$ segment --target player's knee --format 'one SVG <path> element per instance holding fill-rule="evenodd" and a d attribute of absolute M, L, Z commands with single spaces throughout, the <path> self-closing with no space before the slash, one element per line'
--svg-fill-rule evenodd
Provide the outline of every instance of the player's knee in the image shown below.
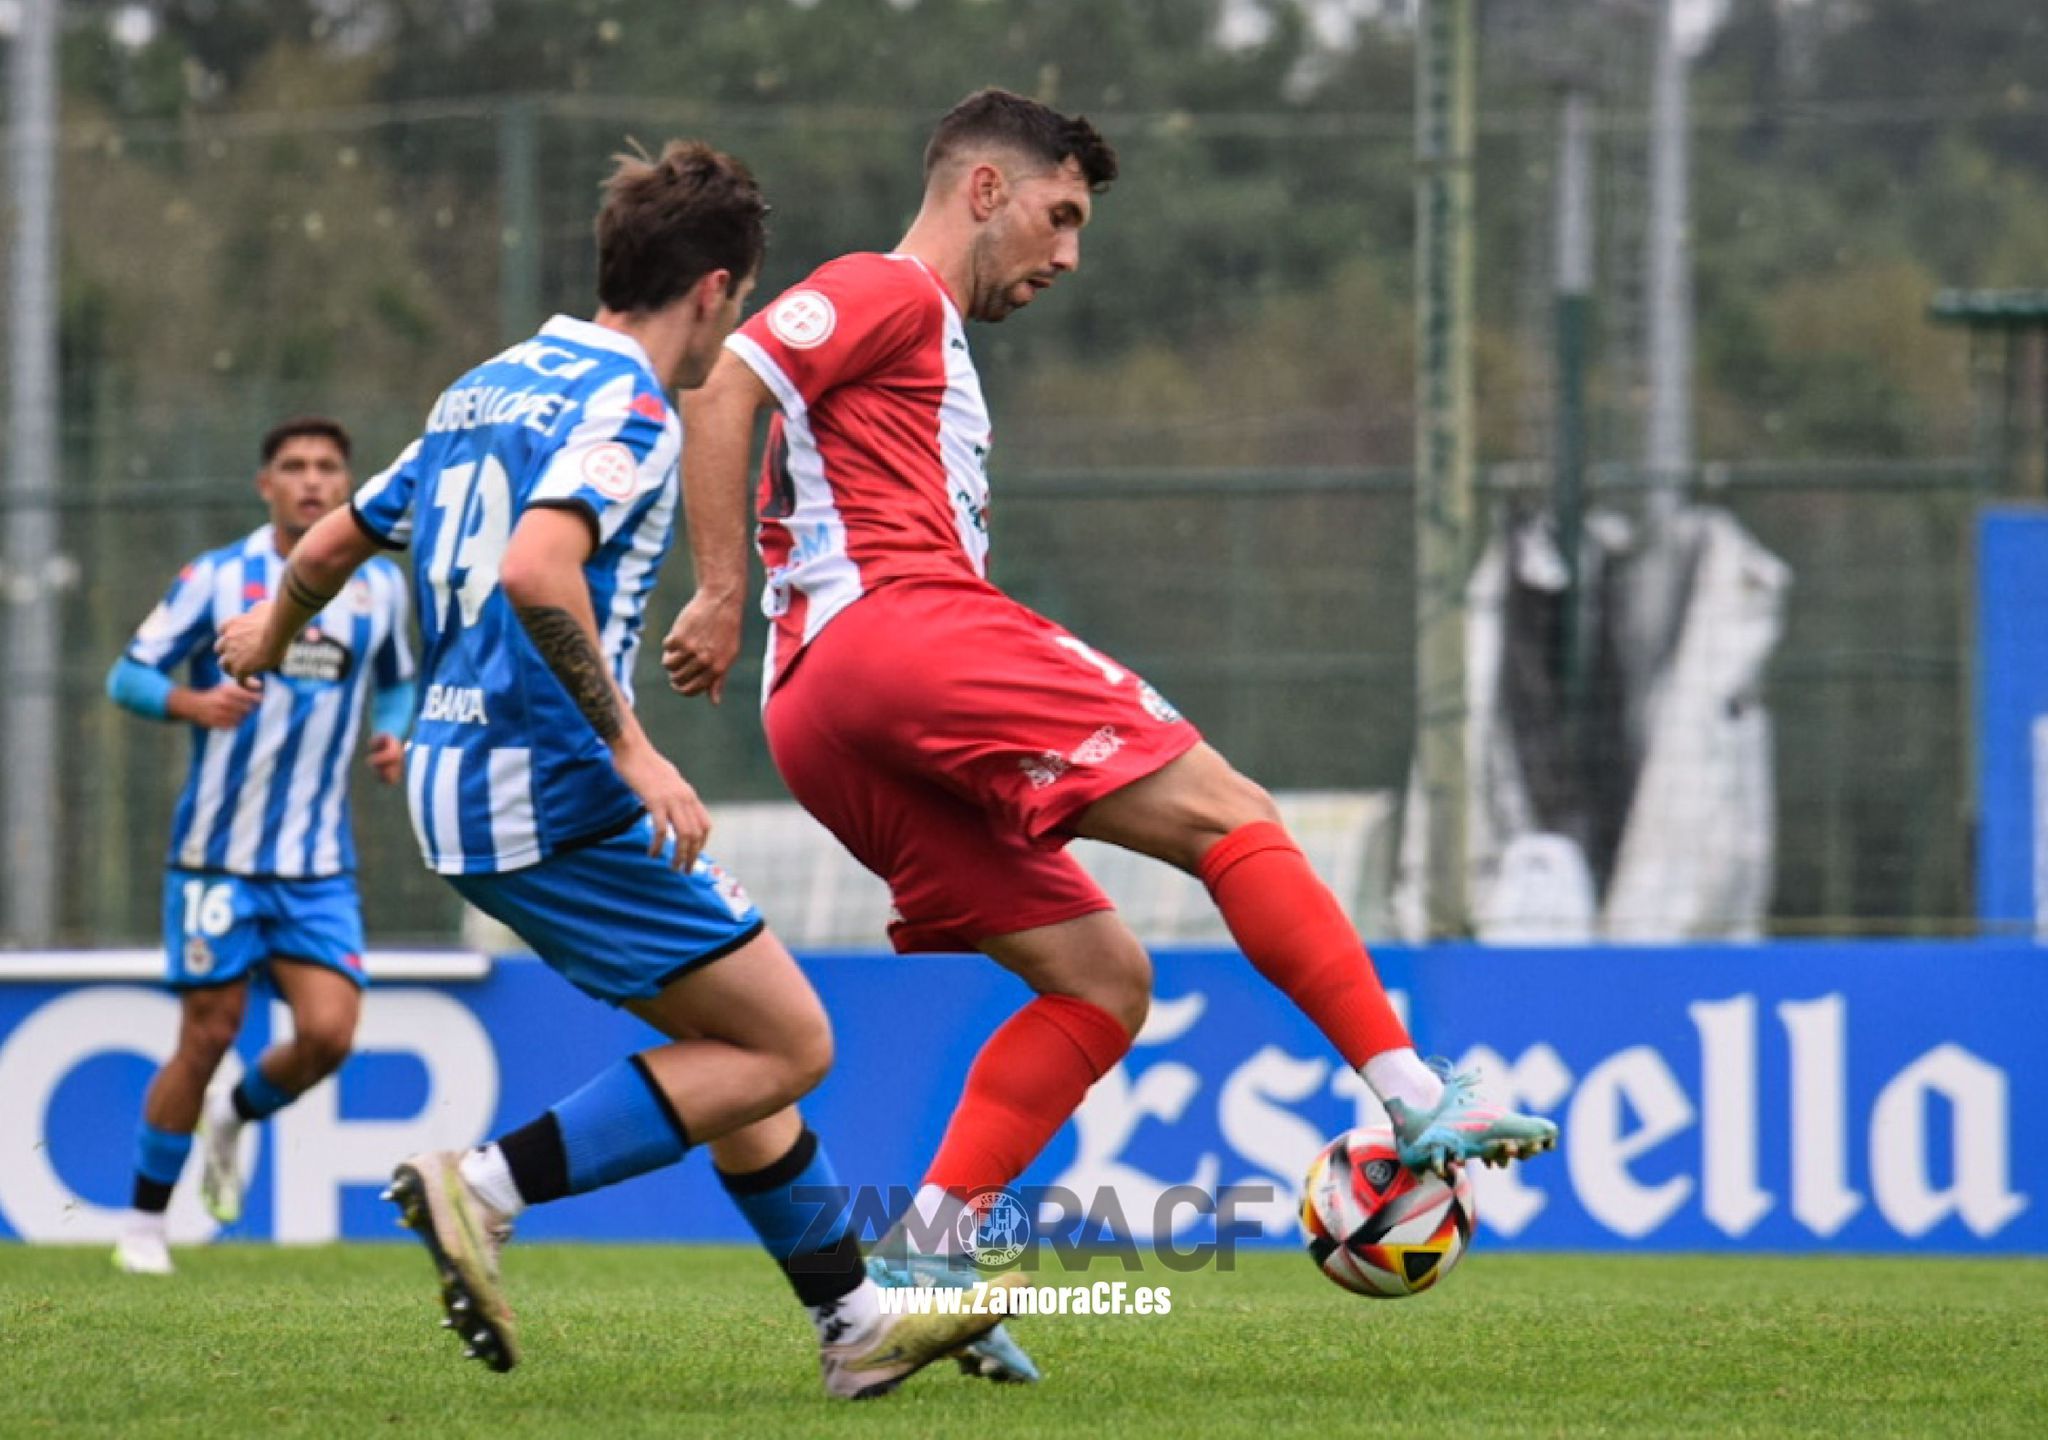
<path fill-rule="evenodd" d="M 188 1006 L 180 1028 L 178 1049 L 183 1058 L 210 1071 L 232 1047 L 240 1027 L 242 1012 L 241 1005 L 228 1003 L 223 996 L 221 1003 L 203 1003 Z"/>
<path fill-rule="evenodd" d="M 1222 785 L 1217 805 L 1216 828 L 1225 834 L 1252 823 L 1280 823 L 1281 817 L 1277 804 L 1270 793 L 1263 786 L 1231 767 Z"/>
<path fill-rule="evenodd" d="M 827 1076 L 835 1057 L 835 1043 L 830 1024 L 822 1008 L 816 1008 L 790 1028 L 784 1052 L 786 1061 L 788 1098 L 791 1103 L 813 1090 Z"/>
<path fill-rule="evenodd" d="M 351 1051 L 354 1029 L 354 1016 L 317 1020 L 296 1033 L 294 1043 L 305 1069 L 315 1075 L 324 1076 L 332 1073 L 344 1063 Z"/>
<path fill-rule="evenodd" d="M 1089 994 L 1083 997 L 1112 1015 L 1132 1037 L 1140 1031 L 1149 1013 L 1153 981 L 1153 969 L 1148 952 L 1133 938 L 1128 946 L 1122 947 L 1098 972 Z"/>

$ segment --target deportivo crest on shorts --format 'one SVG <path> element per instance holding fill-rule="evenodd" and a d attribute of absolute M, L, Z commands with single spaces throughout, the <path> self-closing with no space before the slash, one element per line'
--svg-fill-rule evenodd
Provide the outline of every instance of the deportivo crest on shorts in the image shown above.
<path fill-rule="evenodd" d="M 185 940 L 183 950 L 184 969 L 188 975 L 197 977 L 209 974 L 214 968 L 215 956 L 211 945 L 204 937 L 192 936 Z"/>
<path fill-rule="evenodd" d="M 814 348 L 828 340 L 836 326 L 836 309 L 829 298 L 817 290 L 803 289 L 786 294 L 769 310 L 766 320 L 769 330 L 784 344 L 798 350 Z"/>
<path fill-rule="evenodd" d="M 697 868 L 710 880 L 715 891 L 735 919 L 744 919 L 752 907 L 750 898 L 738 878 L 718 864 L 699 857 Z"/>

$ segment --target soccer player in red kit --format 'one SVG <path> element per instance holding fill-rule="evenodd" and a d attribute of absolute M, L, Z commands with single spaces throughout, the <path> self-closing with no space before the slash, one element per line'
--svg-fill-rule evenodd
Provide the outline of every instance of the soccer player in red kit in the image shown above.
<path fill-rule="evenodd" d="M 675 690 L 717 698 L 739 648 L 746 573 L 747 463 L 757 411 L 776 406 L 757 500 L 771 626 L 763 715 L 773 757 L 794 796 L 892 889 L 891 940 L 900 952 L 981 950 L 1038 993 L 983 1046 L 917 1201 L 921 1214 L 1013 1181 L 1129 1047 L 1148 1010 L 1152 972 L 1146 951 L 1064 846 L 1079 835 L 1137 850 L 1201 877 L 1250 962 L 1299 1006 L 1385 1103 L 1407 1165 L 1440 1173 L 1473 1158 L 1500 1164 L 1554 1145 L 1555 1125 L 1480 1102 L 1471 1075 L 1452 1075 L 1419 1059 L 1348 917 L 1281 824 L 1274 803 L 1138 675 L 1005 595 L 985 578 L 990 421 L 965 334 L 966 321 L 1000 322 L 1079 265 L 1081 229 L 1118 168 L 1113 150 L 1088 122 L 993 88 L 970 95 L 941 120 L 926 149 L 923 206 L 895 251 L 832 259 L 735 331 L 706 386 L 686 397 L 685 495 L 698 587 L 665 641 L 664 663 Z"/>

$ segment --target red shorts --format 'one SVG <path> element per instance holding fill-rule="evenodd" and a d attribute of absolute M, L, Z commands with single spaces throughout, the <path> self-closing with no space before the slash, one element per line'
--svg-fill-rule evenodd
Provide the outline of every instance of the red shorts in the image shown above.
<path fill-rule="evenodd" d="M 886 585 L 840 612 L 805 649 L 766 703 L 765 727 L 773 759 L 795 797 L 892 890 L 891 941 L 900 952 L 972 949 L 984 940 L 1111 908 L 1106 895 L 1064 850 L 1075 818 L 1094 801 L 1158 770 L 1199 743 L 1200 735 L 1148 683 L 990 586 L 965 580 Z"/>

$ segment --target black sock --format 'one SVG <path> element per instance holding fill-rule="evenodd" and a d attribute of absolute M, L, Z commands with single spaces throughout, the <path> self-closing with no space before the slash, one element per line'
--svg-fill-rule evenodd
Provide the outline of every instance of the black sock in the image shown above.
<path fill-rule="evenodd" d="M 173 1185 L 152 1180 L 138 1172 L 135 1179 L 132 1195 L 132 1206 L 136 1211 L 149 1214 L 161 1214 L 166 1211 L 173 1191 Z"/>
<path fill-rule="evenodd" d="M 551 1109 L 526 1125 L 503 1136 L 496 1142 L 505 1159 L 520 1198 L 527 1204 L 540 1204 L 566 1197 L 570 1192 L 567 1156 L 557 1118 Z"/>

